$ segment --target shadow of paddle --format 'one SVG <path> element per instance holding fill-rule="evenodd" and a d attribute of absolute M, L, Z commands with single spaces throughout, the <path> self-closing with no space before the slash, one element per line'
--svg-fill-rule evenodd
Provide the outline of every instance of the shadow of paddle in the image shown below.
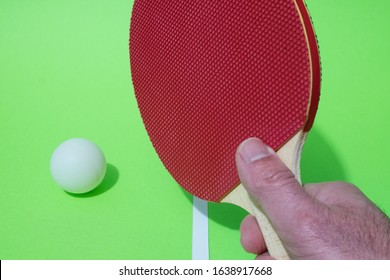
<path fill-rule="evenodd" d="M 322 133 L 317 130 L 319 129 L 313 129 L 308 135 L 306 142 L 303 147 L 301 163 L 301 178 L 303 183 L 308 183 L 332 181 L 348 181 L 345 171 L 340 161 L 331 144 Z"/>

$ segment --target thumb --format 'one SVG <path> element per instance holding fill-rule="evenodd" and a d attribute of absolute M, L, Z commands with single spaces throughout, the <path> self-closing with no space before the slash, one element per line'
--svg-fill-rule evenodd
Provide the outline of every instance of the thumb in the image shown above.
<path fill-rule="evenodd" d="M 249 138 L 241 144 L 238 148 L 236 156 L 236 162 L 240 179 L 246 189 L 260 204 L 264 212 L 277 232 L 290 231 L 300 216 L 305 213 L 302 211 L 307 208 L 312 201 L 302 187 L 293 174 L 272 149 L 267 146 L 260 140 L 256 138 Z"/>

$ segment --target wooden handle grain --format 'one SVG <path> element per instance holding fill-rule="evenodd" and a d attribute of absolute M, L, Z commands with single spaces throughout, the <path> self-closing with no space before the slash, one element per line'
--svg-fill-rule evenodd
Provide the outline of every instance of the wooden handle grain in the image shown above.
<path fill-rule="evenodd" d="M 265 214 L 261 211 L 256 208 L 253 212 L 252 214 L 255 216 L 259 226 L 263 234 L 265 243 L 267 247 L 269 254 L 276 259 L 285 260 L 290 259 L 290 258 L 278 235 L 276 233 Z"/>
<path fill-rule="evenodd" d="M 226 202 L 237 205 L 249 212 L 251 214 L 255 216 L 259 226 L 261 230 L 269 253 L 273 258 L 278 259 L 290 259 L 282 243 L 265 214 L 261 209 L 260 205 L 255 201 L 245 189 L 241 183 L 240 185 L 233 190 L 222 202 Z"/>

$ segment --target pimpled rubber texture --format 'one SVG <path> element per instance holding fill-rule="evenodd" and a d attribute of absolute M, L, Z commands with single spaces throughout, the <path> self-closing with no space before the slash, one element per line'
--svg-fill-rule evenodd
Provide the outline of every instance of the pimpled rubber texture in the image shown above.
<path fill-rule="evenodd" d="M 138 104 L 144 123 L 154 147 L 165 166 L 178 183 L 189 192 L 198 197 L 210 201 L 219 201 L 240 183 L 235 164 L 235 155 L 238 145 L 249 137 L 258 137 L 276 150 L 304 127 L 308 117 L 311 89 L 311 74 L 310 50 L 298 9 L 293 0 L 230 1 L 146 0 L 136 0 L 133 9 L 130 33 L 130 53 L 133 84 Z"/>

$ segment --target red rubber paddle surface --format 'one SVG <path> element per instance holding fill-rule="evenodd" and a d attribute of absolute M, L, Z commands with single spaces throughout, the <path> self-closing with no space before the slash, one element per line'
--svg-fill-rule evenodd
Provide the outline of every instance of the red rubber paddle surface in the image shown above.
<path fill-rule="evenodd" d="M 307 121 L 312 89 L 312 72 L 310 48 L 299 10 L 293 0 L 253 1 L 181 1 L 136 0 L 133 9 L 130 33 L 130 53 L 133 84 L 139 108 L 149 136 L 162 162 L 178 183 L 189 192 L 198 197 L 210 201 L 219 201 L 240 183 L 235 164 L 235 155 L 238 145 L 249 137 L 257 137 L 276 150 L 304 127 Z"/>

